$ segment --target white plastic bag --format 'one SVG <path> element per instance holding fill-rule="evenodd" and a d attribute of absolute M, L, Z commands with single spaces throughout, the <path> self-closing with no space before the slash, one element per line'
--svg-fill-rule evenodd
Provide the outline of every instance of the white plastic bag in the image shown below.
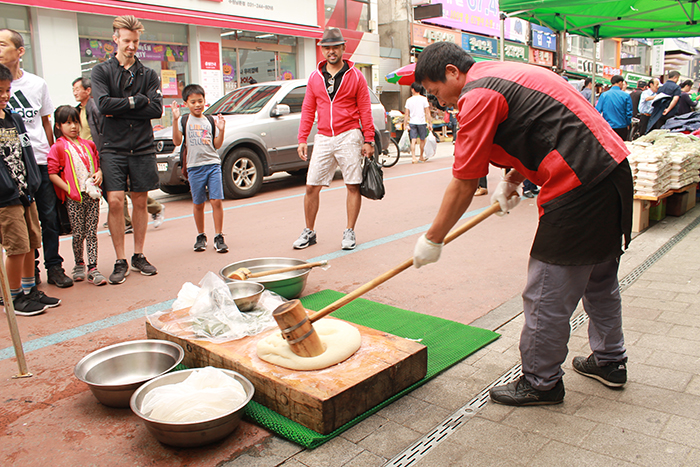
<path fill-rule="evenodd" d="M 431 158 L 436 154 L 437 146 L 437 140 L 434 134 L 430 130 L 427 136 L 425 145 L 424 150 L 424 156 L 427 160 Z"/>
<path fill-rule="evenodd" d="M 144 397 L 141 409 L 143 414 L 153 419 L 171 422 L 191 422 L 207 420 L 230 412 L 241 406 L 247 398 L 245 390 L 239 382 L 217 368 L 211 367 L 207 367 L 195 370 L 183 381 L 175 384 L 164 385 L 153 389 Z"/>
<path fill-rule="evenodd" d="M 410 144 L 409 131 L 407 127 L 403 132 L 398 144 L 400 153 L 401 152 L 408 153 L 410 152 Z"/>

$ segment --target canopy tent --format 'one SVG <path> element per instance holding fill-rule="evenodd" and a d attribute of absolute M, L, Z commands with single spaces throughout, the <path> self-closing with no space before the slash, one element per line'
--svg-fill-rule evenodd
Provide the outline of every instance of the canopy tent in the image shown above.
<path fill-rule="evenodd" d="M 547 27 L 555 31 L 565 31 L 569 33 L 587 36 L 596 40 L 607 38 L 662 38 L 700 36 L 700 5 L 697 0 L 533 0 L 529 1 L 517 0 L 500 0 L 500 10 L 510 16 L 518 17 Z"/>

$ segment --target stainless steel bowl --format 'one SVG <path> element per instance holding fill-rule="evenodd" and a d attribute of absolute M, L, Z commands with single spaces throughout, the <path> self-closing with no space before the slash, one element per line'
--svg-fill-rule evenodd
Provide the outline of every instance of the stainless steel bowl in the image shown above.
<path fill-rule="evenodd" d="M 256 282 L 246 281 L 235 281 L 227 283 L 227 284 L 236 305 L 241 312 L 246 312 L 252 310 L 257 304 L 265 288 L 262 284 Z"/>
<path fill-rule="evenodd" d="M 169 341 L 149 339 L 119 343 L 98 350 L 81 359 L 75 367 L 74 373 L 77 378 L 87 384 L 96 398 L 104 405 L 112 407 L 129 407 L 129 402 L 133 393 L 144 383 L 175 368 L 184 359 L 184 352 L 181 346 Z"/>
<path fill-rule="evenodd" d="M 133 395 L 130 402 L 131 409 L 137 416 L 143 420 L 147 428 L 157 440 L 165 444 L 178 447 L 193 447 L 206 445 L 220 440 L 231 434 L 239 424 L 245 408 L 254 395 L 254 387 L 250 381 L 238 373 L 227 369 L 222 369 L 227 375 L 237 380 L 243 387 L 247 395 L 246 399 L 241 406 L 230 412 L 215 418 L 193 422 L 167 422 L 150 418 L 142 413 L 141 409 L 145 396 L 151 391 L 160 386 L 179 383 L 185 380 L 196 369 L 188 369 L 163 375 L 141 386 Z"/>
<path fill-rule="evenodd" d="M 261 284 L 267 289 L 272 291 L 287 299 L 299 298 L 305 286 L 308 275 L 312 269 L 305 269 L 255 278 L 255 281 Z M 292 258 L 276 257 L 260 258 L 241 261 L 226 266 L 220 270 L 221 277 L 227 282 L 233 282 L 228 276 L 240 268 L 247 268 L 253 273 L 261 272 L 275 269 L 303 264 L 308 264 L 307 261 Z"/>

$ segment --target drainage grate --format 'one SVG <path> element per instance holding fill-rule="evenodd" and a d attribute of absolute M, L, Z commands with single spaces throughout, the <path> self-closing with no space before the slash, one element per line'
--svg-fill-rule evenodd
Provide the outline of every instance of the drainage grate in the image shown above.
<path fill-rule="evenodd" d="M 507 384 L 520 377 L 522 368 L 521 364 L 517 364 L 483 390 L 467 404 L 459 409 L 426 435 L 386 463 L 384 467 L 408 467 L 414 465 L 427 455 L 431 449 L 438 445 L 475 415 L 482 408 L 489 402 L 489 391 L 492 387 Z M 619 281 L 620 293 L 633 284 L 639 277 L 691 231 L 700 224 L 700 217 L 698 217 L 670 239 L 640 265 Z M 583 312 L 571 319 L 571 333 L 588 321 L 587 313 Z"/>

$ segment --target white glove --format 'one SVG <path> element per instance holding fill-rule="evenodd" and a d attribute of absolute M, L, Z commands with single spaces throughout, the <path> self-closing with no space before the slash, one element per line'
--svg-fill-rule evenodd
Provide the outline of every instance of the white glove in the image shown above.
<path fill-rule="evenodd" d="M 516 207 L 520 201 L 520 195 L 517 189 L 521 185 L 502 180 L 497 186 L 491 198 L 491 205 L 497 201 L 500 205 L 502 211 L 496 212 L 497 215 L 502 216 L 508 213 L 512 209 Z M 518 196 L 510 196 L 514 194 Z"/>
<path fill-rule="evenodd" d="M 424 233 L 418 240 L 414 249 L 413 264 L 417 269 L 424 265 L 436 262 L 439 260 L 442 248 L 444 244 L 442 243 L 435 243 L 427 239 L 426 235 Z"/>

